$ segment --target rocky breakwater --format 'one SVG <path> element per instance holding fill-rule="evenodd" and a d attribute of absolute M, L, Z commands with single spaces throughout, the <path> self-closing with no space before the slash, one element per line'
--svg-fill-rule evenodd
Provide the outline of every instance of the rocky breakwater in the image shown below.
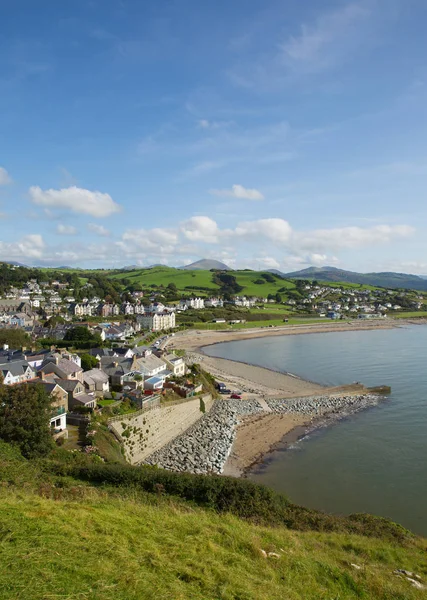
<path fill-rule="evenodd" d="M 157 465 L 162 468 L 174 471 L 189 472 L 201 474 L 208 473 L 221 473 L 228 457 L 235 437 L 237 424 L 242 416 L 263 412 L 263 409 L 256 400 L 238 400 L 229 399 L 225 400 L 217 400 L 211 411 L 185 432 L 174 440 L 148 457 L 143 464 Z"/>
<path fill-rule="evenodd" d="M 267 399 L 266 401 L 272 412 L 283 414 L 303 414 L 320 420 L 324 417 L 327 421 L 340 419 L 365 409 L 376 405 L 385 398 L 375 394 L 359 394 L 357 395 L 316 396 L 292 399 L 292 400 Z"/>

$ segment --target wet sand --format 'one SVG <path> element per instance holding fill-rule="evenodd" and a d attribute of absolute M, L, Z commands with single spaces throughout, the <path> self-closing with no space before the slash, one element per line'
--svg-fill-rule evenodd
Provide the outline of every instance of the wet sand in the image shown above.
<path fill-rule="evenodd" d="M 242 477 L 253 466 L 261 462 L 267 454 L 273 450 L 278 444 L 283 442 L 285 436 L 289 437 L 288 443 L 295 442 L 305 431 L 310 422 L 310 418 L 299 415 L 280 415 L 271 413 L 251 416 L 243 419 L 237 430 L 236 437 L 230 455 L 224 468 L 223 474 L 235 477 Z"/>

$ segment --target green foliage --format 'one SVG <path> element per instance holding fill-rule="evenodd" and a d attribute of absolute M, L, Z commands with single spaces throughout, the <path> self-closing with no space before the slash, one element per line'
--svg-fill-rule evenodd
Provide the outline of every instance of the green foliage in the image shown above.
<path fill-rule="evenodd" d="M 9 443 L 16 444 L 24 456 L 28 458 L 34 458 L 47 455 L 52 450 L 52 441 L 49 426 L 52 399 L 41 385 L 24 384 L 17 386 L 1 386 L 0 393 L 0 438 Z"/>
<path fill-rule="evenodd" d="M 0 329 L 0 345 L 7 344 L 10 348 L 14 349 L 18 349 L 29 345 L 31 342 L 29 335 L 22 329 L 18 328 L 10 329 Z"/>
<path fill-rule="evenodd" d="M 64 337 L 64 341 L 93 341 L 93 335 L 87 327 L 77 326 L 67 331 Z"/>
<path fill-rule="evenodd" d="M 164 494 L 181 498 L 207 508 L 220 512 L 229 512 L 241 518 L 249 519 L 255 522 L 272 525 L 284 525 L 288 528 L 303 531 L 346 532 L 371 537 L 378 537 L 399 543 L 409 542 L 413 536 L 405 529 L 389 520 L 368 515 L 356 515 L 349 517 L 337 517 L 292 504 L 286 497 L 264 486 L 256 484 L 248 480 L 214 475 L 195 475 L 187 473 L 177 473 L 151 467 L 137 467 L 109 464 L 95 464 L 62 472 L 96 485 L 111 485 L 115 487 L 133 487 L 154 494 L 161 485 Z"/>
<path fill-rule="evenodd" d="M 72 328 L 67 331 L 64 337 L 63 343 L 66 345 L 72 346 L 76 348 L 89 348 L 93 347 L 102 346 L 102 341 L 100 335 L 91 333 L 87 327 L 81 326 L 77 326 Z"/>
<path fill-rule="evenodd" d="M 221 294 L 226 295 L 232 295 L 239 294 L 244 288 L 236 282 L 236 277 L 228 272 L 217 271 L 213 275 L 212 281 L 217 284 L 220 288 Z"/>
<path fill-rule="evenodd" d="M 81 365 L 84 370 L 84 371 L 88 371 L 98 366 L 98 360 L 94 356 L 85 353 L 81 355 Z"/>
<path fill-rule="evenodd" d="M 270 283 L 275 283 L 275 277 L 273 274 L 269 273 L 262 273 L 261 277 L 266 281 Z"/>
<path fill-rule="evenodd" d="M 50 328 L 55 328 L 56 326 L 60 324 L 64 324 L 66 322 L 64 318 L 59 315 L 55 315 L 48 319 L 44 324 L 45 327 Z"/>

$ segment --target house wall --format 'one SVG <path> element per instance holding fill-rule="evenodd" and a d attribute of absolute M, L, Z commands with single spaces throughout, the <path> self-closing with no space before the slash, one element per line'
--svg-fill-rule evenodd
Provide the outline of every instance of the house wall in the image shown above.
<path fill-rule="evenodd" d="M 181 434 L 201 418 L 203 414 L 200 410 L 200 399 L 198 397 L 172 406 L 162 406 L 156 407 L 135 417 L 121 417 L 120 421 L 116 421 L 110 424 L 110 429 L 123 440 L 127 460 L 132 464 L 137 464 L 146 459 L 149 455 L 158 450 Z M 136 427 L 138 431 L 127 438 L 122 436 L 123 432 L 128 426 Z M 204 399 L 206 413 L 210 410 L 213 404 L 213 400 L 209 394 Z M 124 422 L 126 427 L 121 426 Z M 143 439 L 139 438 L 142 433 Z"/>

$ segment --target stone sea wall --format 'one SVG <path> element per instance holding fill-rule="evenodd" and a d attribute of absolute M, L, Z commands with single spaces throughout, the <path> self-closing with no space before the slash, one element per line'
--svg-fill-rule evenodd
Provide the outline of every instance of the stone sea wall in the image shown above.
<path fill-rule="evenodd" d="M 261 405 L 253 400 L 217 400 L 210 412 L 184 433 L 160 450 L 154 453 L 143 462 L 174 471 L 186 471 L 194 473 L 221 473 L 224 465 L 228 457 L 235 437 L 236 427 L 241 416 L 263 412 Z"/>
<path fill-rule="evenodd" d="M 216 401 L 211 411 L 185 432 L 146 458 L 143 462 L 173 471 L 183 471 L 195 473 L 221 473 L 232 448 L 236 433 L 236 427 L 242 416 L 266 412 L 262 405 L 255 400 L 238 400 L 226 399 Z M 312 420 L 311 427 L 327 424 L 364 409 L 378 404 L 381 398 L 372 394 L 362 395 L 320 396 L 281 400 L 267 398 L 266 403 L 271 412 L 282 414 L 303 414 Z"/>
<path fill-rule="evenodd" d="M 158 449 L 162 448 L 172 440 L 184 432 L 205 415 L 200 409 L 200 397 L 182 402 L 175 405 L 161 405 L 136 416 L 123 417 L 109 426 L 124 445 L 126 459 L 132 464 L 138 464 Z M 213 401 L 210 395 L 205 395 L 204 402 L 206 413 L 210 411 Z"/>
<path fill-rule="evenodd" d="M 379 395 L 369 394 L 360 394 L 358 395 L 318 396 L 299 398 L 289 400 L 267 399 L 266 402 L 272 412 L 283 414 L 302 414 L 313 417 L 319 417 L 324 416 L 341 418 L 377 404 L 380 400 Z"/>

